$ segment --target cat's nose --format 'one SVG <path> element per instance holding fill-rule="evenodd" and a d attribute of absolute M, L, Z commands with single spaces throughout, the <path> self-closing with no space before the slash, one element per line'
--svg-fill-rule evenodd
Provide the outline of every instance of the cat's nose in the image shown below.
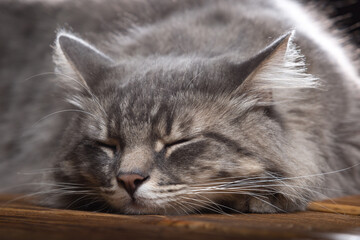
<path fill-rule="evenodd" d="M 124 187 L 124 188 L 131 197 L 133 197 L 133 195 L 139 186 L 149 178 L 150 177 L 144 177 L 140 175 L 136 174 L 129 174 L 123 173 L 125 174 L 120 174 L 117 176 L 117 180 L 120 186 Z"/>

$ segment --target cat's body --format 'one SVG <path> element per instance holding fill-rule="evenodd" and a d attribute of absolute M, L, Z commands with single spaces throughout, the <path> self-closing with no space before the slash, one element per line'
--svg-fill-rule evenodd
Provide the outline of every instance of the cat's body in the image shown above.
<path fill-rule="evenodd" d="M 30 75 L 26 70 L 12 82 L 8 79 L 14 72 L 6 69 L 2 74 L 1 119 L 1 187 L 12 186 L 25 181 L 27 175 L 14 173 L 49 168 L 44 180 L 31 174 L 32 183 L 44 181 L 43 187 L 50 186 L 49 194 L 42 199 L 49 205 L 64 207 L 107 207 L 125 213 L 146 213 L 179 214 L 187 212 L 228 210 L 258 212 L 270 212 L 302 210 L 309 200 L 342 195 L 359 193 L 360 177 L 358 164 L 360 160 L 360 80 L 357 66 L 345 49 L 338 44 L 339 39 L 327 33 L 327 22 L 319 16 L 313 16 L 299 5 L 290 1 L 233 1 L 156 1 L 152 3 L 125 1 L 102 7 L 98 15 L 79 20 L 74 17 L 75 31 L 86 35 L 96 49 L 71 33 L 60 31 L 56 40 L 54 58 L 59 81 L 35 79 L 22 81 L 31 75 L 51 70 L 44 65 L 28 64 L 34 69 Z M 64 92 L 73 106 L 58 102 Z M 45 115 L 62 109 L 71 109 L 39 121 Z M 101 3 L 90 3 L 89 8 L 96 9 Z M 29 184 L 19 188 L 30 190 Z"/>

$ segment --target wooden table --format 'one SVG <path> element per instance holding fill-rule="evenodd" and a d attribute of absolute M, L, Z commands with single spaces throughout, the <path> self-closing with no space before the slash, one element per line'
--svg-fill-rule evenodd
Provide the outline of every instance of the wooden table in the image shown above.
<path fill-rule="evenodd" d="M 9 202 L 10 196 L 0 196 L 0 240 L 15 239 L 84 239 L 88 240 L 95 239 L 182 239 L 205 239 L 209 240 L 216 239 L 332 239 L 337 240 L 360 239 L 360 196 L 354 196 L 328 201 L 310 203 L 308 211 L 288 214 L 238 214 L 229 216 L 212 214 L 200 215 L 174 216 L 147 215 L 139 216 L 120 215 L 67 210 L 50 209 L 36 206 L 24 201 Z"/>

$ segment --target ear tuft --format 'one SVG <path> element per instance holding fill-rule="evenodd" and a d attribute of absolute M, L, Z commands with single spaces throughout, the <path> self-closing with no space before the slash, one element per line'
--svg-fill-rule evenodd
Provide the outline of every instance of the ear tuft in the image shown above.
<path fill-rule="evenodd" d="M 256 76 L 256 81 L 265 88 L 315 88 L 319 86 L 318 79 L 311 75 L 307 73 L 307 69 L 304 57 L 293 41 L 295 30 L 281 37 L 278 41 L 280 42 L 273 54 L 266 60 L 259 70 Z"/>
<path fill-rule="evenodd" d="M 319 82 L 317 78 L 307 72 L 307 70 L 304 56 L 293 42 L 295 31 L 292 31 L 279 38 L 251 59 L 247 61 L 246 65 L 256 66 L 238 89 L 243 92 L 248 92 L 250 91 L 259 95 L 261 103 L 273 103 L 274 101 L 273 94 L 276 89 L 283 89 L 276 92 L 282 92 L 281 95 L 285 96 L 286 89 L 302 89 L 315 88 L 319 87 Z"/>
<path fill-rule="evenodd" d="M 62 82 L 66 86 L 76 90 L 83 91 L 85 87 L 89 90 L 100 73 L 113 64 L 113 60 L 90 44 L 75 35 L 62 30 L 58 32 L 55 44 L 55 49 L 53 57 L 53 60 L 56 66 L 55 70 L 61 77 Z"/>

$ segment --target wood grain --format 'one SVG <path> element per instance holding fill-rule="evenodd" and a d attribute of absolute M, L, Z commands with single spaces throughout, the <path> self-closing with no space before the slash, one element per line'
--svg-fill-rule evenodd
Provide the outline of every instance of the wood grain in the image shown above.
<path fill-rule="evenodd" d="M 140 215 L 136 216 L 122 215 L 66 210 L 51 209 L 37 206 L 25 201 L 8 202 L 14 196 L 0 196 L 0 239 L 76 239 L 83 238 L 87 240 L 96 239 L 203 239 L 211 240 L 216 239 L 337 239 L 360 239 L 360 216 L 343 214 L 312 211 L 286 214 L 238 214 L 229 216 L 212 214 L 180 216 Z M 346 200 L 348 204 L 357 207 L 360 202 L 360 197 L 356 196 Z M 340 200 L 333 200 L 339 203 Z"/>
<path fill-rule="evenodd" d="M 324 200 L 324 201 L 313 202 L 308 205 L 308 210 L 337 213 L 341 214 L 360 215 L 360 195 L 358 196 L 350 196 L 341 198 Z"/>

